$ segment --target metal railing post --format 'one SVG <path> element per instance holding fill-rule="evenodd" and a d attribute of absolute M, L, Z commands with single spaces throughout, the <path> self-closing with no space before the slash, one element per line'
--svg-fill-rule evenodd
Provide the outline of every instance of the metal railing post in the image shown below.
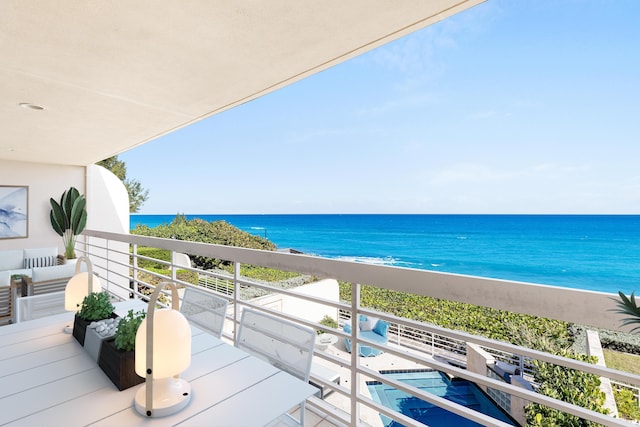
<path fill-rule="evenodd" d="M 237 260 L 234 264 L 234 274 L 233 283 L 234 287 L 233 292 L 234 314 L 234 343 L 238 342 L 237 341 L 237 337 L 240 313 L 240 310 L 238 302 L 240 301 L 240 274 L 241 264 Z"/>
<path fill-rule="evenodd" d="M 350 373 L 351 375 L 351 399 L 350 403 L 351 411 L 351 426 L 357 426 L 360 418 L 359 413 L 359 407 L 357 399 L 360 393 L 360 375 L 358 372 L 360 366 L 358 350 L 359 345 L 357 341 L 357 337 L 359 328 L 360 289 L 360 284 L 352 283 L 351 288 L 351 340 L 352 344 L 351 349 L 351 364 L 352 368 Z"/>
<path fill-rule="evenodd" d="M 133 270 L 133 286 L 134 296 L 138 294 L 139 293 L 138 272 L 138 266 L 137 251 L 138 245 L 133 243 L 132 248 L 132 254 L 133 260 L 132 258 Z"/>

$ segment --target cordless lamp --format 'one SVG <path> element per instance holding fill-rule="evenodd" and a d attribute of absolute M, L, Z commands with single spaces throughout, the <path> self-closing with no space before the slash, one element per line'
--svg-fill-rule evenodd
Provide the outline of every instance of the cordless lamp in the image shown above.
<path fill-rule="evenodd" d="M 190 365 L 191 357 L 191 331 L 187 320 L 179 311 L 179 298 L 175 284 L 170 282 L 162 282 L 156 288 L 150 299 L 146 316 L 137 331 L 135 345 L 135 370 L 137 374 L 146 378 L 145 384 L 137 391 L 134 401 L 135 407 L 138 412 L 149 417 L 161 417 L 175 413 L 187 406 L 191 398 L 191 388 L 189 383 L 177 376 Z M 172 308 L 167 308 L 156 310 L 156 302 L 161 291 L 166 285 L 170 285 L 172 292 Z"/>
<path fill-rule="evenodd" d="M 88 257 L 81 256 L 77 260 L 75 270 L 75 274 L 68 282 L 65 288 L 65 310 L 70 311 L 78 311 L 85 297 L 92 292 L 100 292 L 102 287 L 99 277 L 93 273 L 92 264 Z M 68 324 L 65 328 L 65 332 L 71 333 L 73 327 Z M 87 269 L 87 272 L 81 272 L 81 265 L 84 261 Z"/>

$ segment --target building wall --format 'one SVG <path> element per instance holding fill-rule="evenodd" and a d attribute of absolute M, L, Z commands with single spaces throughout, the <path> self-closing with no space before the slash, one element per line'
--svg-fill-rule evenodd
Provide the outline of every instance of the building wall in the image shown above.
<path fill-rule="evenodd" d="M 89 165 L 87 169 L 87 229 L 123 233 L 129 233 L 129 200 L 127 190 L 119 178 L 105 168 L 95 165 Z M 122 298 L 128 298 L 128 293 L 121 288 L 128 289 L 129 264 L 129 245 L 122 242 L 109 242 L 109 252 L 94 247 L 90 250 L 94 256 L 91 258 L 94 265 L 94 270 L 100 278 L 104 289 L 116 294 Z M 94 244 L 98 247 L 105 247 L 106 243 L 102 239 L 88 238 L 87 243 Z"/>
<path fill-rule="evenodd" d="M 338 317 L 338 308 L 325 306 L 324 304 L 308 301 L 282 294 L 272 294 L 267 296 L 258 298 L 252 301 L 260 305 L 277 311 L 281 311 L 300 318 L 311 321 L 318 322 L 326 315 L 330 316 L 337 321 Z M 339 301 L 339 289 L 338 282 L 333 279 L 325 279 L 295 288 L 296 292 L 337 302 Z"/>
<path fill-rule="evenodd" d="M 59 200 L 63 192 L 72 186 L 76 187 L 81 193 L 85 193 L 85 168 L 80 166 L 64 166 L 29 163 L 0 160 L 0 185 L 7 185 L 28 186 L 28 238 L 0 239 L 0 250 L 46 247 L 57 246 L 59 253 L 65 253 L 61 237 L 55 233 L 50 224 L 49 213 L 51 209 L 49 199 Z"/>

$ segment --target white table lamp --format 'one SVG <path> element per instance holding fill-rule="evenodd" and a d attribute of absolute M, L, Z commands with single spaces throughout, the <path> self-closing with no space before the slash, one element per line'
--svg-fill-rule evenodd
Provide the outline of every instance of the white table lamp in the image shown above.
<path fill-rule="evenodd" d="M 164 282 L 157 286 L 149 302 L 146 318 L 142 322 L 136 334 L 135 353 L 135 370 L 138 375 L 146 377 L 146 381 L 137 392 L 134 401 L 135 407 L 138 412 L 149 417 L 160 417 L 172 414 L 181 410 L 190 402 L 191 396 L 190 384 L 177 376 L 191 364 L 191 333 L 188 321 L 179 311 L 179 297 L 174 283 Z M 156 302 L 161 291 L 166 285 L 170 285 L 172 292 L 172 308 L 156 310 Z"/>
<path fill-rule="evenodd" d="M 93 273 L 92 264 L 88 257 L 79 257 L 76 263 L 75 274 L 68 282 L 65 288 L 65 310 L 70 311 L 79 311 L 84 298 L 91 292 L 100 292 L 102 288 L 99 277 Z M 81 272 L 81 265 L 84 261 L 87 267 L 87 272 Z M 73 327 L 68 325 L 65 328 L 65 332 L 71 333 Z"/>

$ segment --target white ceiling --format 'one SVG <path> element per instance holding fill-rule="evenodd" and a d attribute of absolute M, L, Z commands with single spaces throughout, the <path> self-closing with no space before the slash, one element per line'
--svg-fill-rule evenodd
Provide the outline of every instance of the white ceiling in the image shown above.
<path fill-rule="evenodd" d="M 112 0 L 1 0 L 0 8 L 0 159 L 54 164 L 87 165 L 122 152 L 180 128 L 280 88 L 468 8 L 484 0 L 327 0 L 321 1 L 299 0 Z M 41 111 L 19 107 L 19 103 L 31 103 L 46 107 Z"/>

